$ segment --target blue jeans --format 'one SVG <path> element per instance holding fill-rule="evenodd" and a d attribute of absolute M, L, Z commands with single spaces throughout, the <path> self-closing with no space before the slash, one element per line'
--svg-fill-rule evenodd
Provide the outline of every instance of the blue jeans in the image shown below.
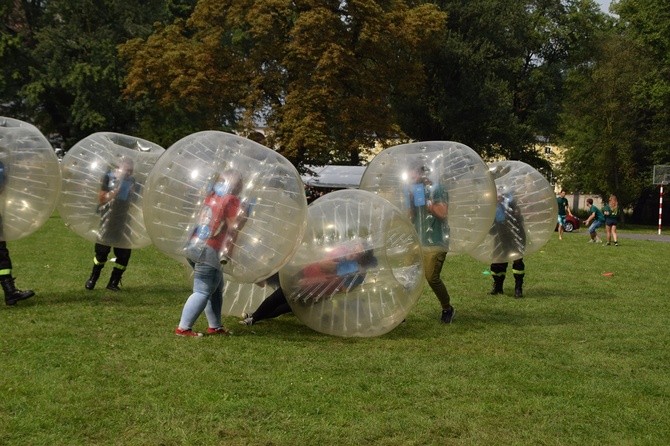
<path fill-rule="evenodd" d="M 222 272 L 220 268 L 216 268 L 201 262 L 195 263 L 189 261 L 194 270 L 194 275 L 193 292 L 189 297 L 184 305 L 179 326 L 182 329 L 191 329 L 202 312 L 204 311 L 210 328 L 217 328 L 221 327 L 221 317 L 224 281 Z"/>
<path fill-rule="evenodd" d="M 597 228 L 603 226 L 604 222 L 600 221 L 596 219 L 596 220 L 593 221 L 588 229 L 588 232 L 592 234 L 596 232 Z"/>

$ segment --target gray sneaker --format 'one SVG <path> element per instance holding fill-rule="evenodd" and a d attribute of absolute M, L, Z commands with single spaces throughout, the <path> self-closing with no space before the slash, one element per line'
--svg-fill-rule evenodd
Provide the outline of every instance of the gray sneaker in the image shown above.
<path fill-rule="evenodd" d="M 240 323 L 238 324 L 250 326 L 254 324 L 254 320 L 252 316 L 250 314 L 244 313 L 243 313 L 242 317 L 244 318 L 238 322 Z"/>

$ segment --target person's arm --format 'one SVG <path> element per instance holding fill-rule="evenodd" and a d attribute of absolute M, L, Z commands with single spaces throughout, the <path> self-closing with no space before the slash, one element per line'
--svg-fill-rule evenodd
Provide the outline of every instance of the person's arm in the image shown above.
<path fill-rule="evenodd" d="M 567 213 L 570 217 L 571 216 L 573 215 L 571 211 L 571 207 L 569 203 L 570 202 L 566 200 L 566 207 Z"/>
<path fill-rule="evenodd" d="M 98 193 L 98 202 L 101 206 L 111 201 L 115 196 L 115 191 L 109 190 L 109 172 L 104 175 L 102 180 L 100 189 Z"/>
<path fill-rule="evenodd" d="M 595 211 L 593 211 L 585 221 L 585 225 L 589 225 L 592 220 L 595 219 L 596 215 Z"/>
<path fill-rule="evenodd" d="M 427 205 L 427 209 L 432 215 L 441 220 L 446 219 L 448 214 L 448 207 L 447 203 L 443 202 L 429 202 Z"/>

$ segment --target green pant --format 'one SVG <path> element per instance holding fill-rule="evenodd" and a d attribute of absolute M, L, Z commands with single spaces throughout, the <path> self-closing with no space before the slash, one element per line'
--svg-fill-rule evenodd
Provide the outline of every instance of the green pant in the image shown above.
<path fill-rule="evenodd" d="M 425 275 L 429 285 L 440 302 L 444 310 L 450 308 L 450 297 L 445 284 L 441 277 L 441 272 L 447 253 L 438 251 L 424 251 L 423 255 Z"/>

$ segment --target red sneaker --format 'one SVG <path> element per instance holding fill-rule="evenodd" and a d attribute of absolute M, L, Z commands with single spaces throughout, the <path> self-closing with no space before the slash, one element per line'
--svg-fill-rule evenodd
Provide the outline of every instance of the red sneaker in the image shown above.
<path fill-rule="evenodd" d="M 188 337 L 202 337 L 203 335 L 202 333 L 196 332 L 191 329 L 182 329 L 178 327 L 175 329 L 175 333 L 177 336 Z"/>
<path fill-rule="evenodd" d="M 231 332 L 223 327 L 216 328 L 212 328 L 210 327 L 208 328 L 207 329 L 207 335 L 219 335 L 228 336 L 232 333 Z"/>

